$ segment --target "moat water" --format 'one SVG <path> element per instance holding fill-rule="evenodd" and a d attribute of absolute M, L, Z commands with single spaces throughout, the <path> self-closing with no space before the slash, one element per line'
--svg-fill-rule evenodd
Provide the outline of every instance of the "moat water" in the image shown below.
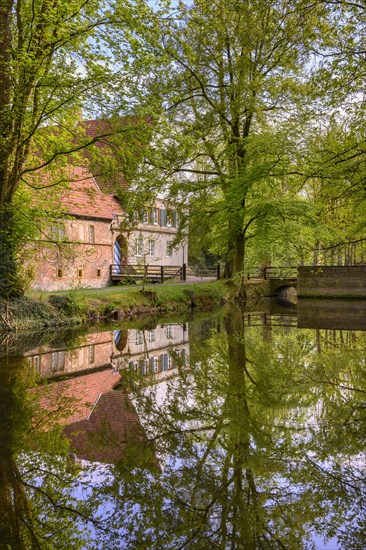
<path fill-rule="evenodd" d="M 363 302 L 313 307 L 307 303 L 304 310 L 268 303 L 266 308 L 249 307 L 140 320 L 76 332 L 4 337 L 1 344 L 0 373 L 0 548 L 9 549 L 203 549 L 328 549 L 364 549 L 366 545 L 366 332 Z"/>

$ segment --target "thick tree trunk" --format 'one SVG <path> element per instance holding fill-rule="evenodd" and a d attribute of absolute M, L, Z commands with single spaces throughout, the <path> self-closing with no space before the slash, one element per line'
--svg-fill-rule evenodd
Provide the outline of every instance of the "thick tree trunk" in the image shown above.
<path fill-rule="evenodd" d="M 14 214 L 13 207 L 10 203 L 6 203 L 0 210 L 0 297 L 6 298 L 13 297 L 20 297 L 23 293 L 23 286 L 18 271 L 18 267 L 16 257 L 17 249 L 17 232 Z"/>
<path fill-rule="evenodd" d="M 245 234 L 241 231 L 229 236 L 228 248 L 231 253 L 231 257 L 227 259 L 225 266 L 225 278 L 231 278 L 239 273 L 243 272 L 244 268 L 245 244 Z"/>

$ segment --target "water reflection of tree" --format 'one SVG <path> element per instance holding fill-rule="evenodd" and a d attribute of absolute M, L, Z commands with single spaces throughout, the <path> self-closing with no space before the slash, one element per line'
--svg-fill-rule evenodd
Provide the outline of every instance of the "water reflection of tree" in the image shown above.
<path fill-rule="evenodd" d="M 241 313 L 235 309 L 226 319 L 219 332 L 215 329 L 205 343 L 194 329 L 190 365 L 179 364 L 178 373 L 160 384 L 126 377 L 124 391 L 128 391 L 150 443 L 143 443 L 139 437 L 131 437 L 121 460 L 113 467 L 95 467 L 96 479 L 91 471 L 83 476 L 77 466 L 70 461 L 67 446 L 57 423 L 73 403 L 60 402 L 52 413 L 39 410 L 36 392 L 25 391 L 35 383 L 25 375 L 29 372 L 20 356 L 1 358 L 0 387 L 2 412 L 0 461 L 0 540 L 4 548 L 173 549 L 310 549 L 309 534 L 313 527 L 326 537 L 338 533 L 343 548 L 362 549 L 365 538 L 365 422 L 365 334 L 329 334 L 304 330 L 299 332 L 282 328 L 266 329 L 265 339 L 261 327 L 245 328 Z"/>
<path fill-rule="evenodd" d="M 336 356 L 317 350 L 315 334 L 311 331 L 274 330 L 271 338 L 260 339 L 260 328 L 245 330 L 240 312 L 232 312 L 225 322 L 226 334 L 215 334 L 204 349 L 200 341 L 198 351 L 193 348 L 190 370 L 181 369 L 180 377 L 167 382 L 165 402 L 152 387 L 139 391 L 137 383 L 131 391 L 141 417 L 145 417 L 145 425 L 162 465 L 162 474 L 149 481 L 141 470 L 132 479 L 122 470 L 124 487 L 130 486 L 123 494 L 122 503 L 133 502 L 139 506 L 139 530 L 134 529 L 126 517 L 123 525 L 130 525 L 133 543 L 142 548 L 299 548 L 311 547 L 311 531 L 315 529 L 326 538 L 338 533 L 348 548 L 359 548 L 365 534 L 364 526 L 352 524 L 352 515 L 362 522 L 365 486 L 356 458 L 365 447 L 360 439 L 364 426 L 357 422 L 353 423 L 354 434 L 345 434 L 341 424 L 348 421 L 350 403 L 345 402 L 343 383 L 336 373 L 335 364 L 353 380 L 349 390 L 349 399 L 359 412 L 365 389 L 364 338 L 352 347 L 352 354 L 343 349 Z M 151 490 L 154 495 L 151 508 Z"/>
<path fill-rule="evenodd" d="M 71 403 L 61 399 L 52 412 L 40 409 L 38 396 L 34 389 L 36 380 L 23 356 L 3 354 L 0 359 L 0 402 L 1 406 L 0 429 L 1 442 L 0 449 L 0 548 L 15 550 L 47 548 L 82 548 L 88 542 L 88 526 L 93 525 L 103 530 L 102 524 L 93 517 L 99 503 L 95 497 L 88 501 L 78 498 L 75 492 L 83 483 L 80 477 L 80 469 L 69 457 L 67 440 L 62 437 L 62 430 L 58 423 L 63 414 L 68 414 L 67 410 Z"/>

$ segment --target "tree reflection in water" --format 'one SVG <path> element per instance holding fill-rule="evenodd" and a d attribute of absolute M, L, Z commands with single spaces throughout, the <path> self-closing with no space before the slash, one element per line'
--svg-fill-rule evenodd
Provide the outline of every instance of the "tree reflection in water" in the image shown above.
<path fill-rule="evenodd" d="M 1 535 L 4 548 L 204 549 L 294 549 L 319 548 L 314 541 L 313 532 L 325 539 L 337 537 L 337 548 L 362 549 L 366 540 L 365 501 L 366 368 L 365 363 L 366 334 L 359 332 L 297 330 L 284 327 L 246 327 L 243 313 L 234 308 L 225 318 L 211 319 L 212 330 L 203 342 L 199 323 L 192 323 L 189 364 L 179 357 L 177 371 L 157 383 L 153 373 L 144 377 L 125 371 L 121 391 L 131 401 L 143 428 L 144 438 L 130 436 L 114 466 L 87 463 L 88 469 L 81 470 L 72 462 L 60 427 L 53 423 L 45 431 L 43 414 L 37 408 L 35 393 L 24 391 L 32 383 L 25 379 L 26 370 L 21 357 L 6 360 L 1 371 L 1 385 L 3 410 L 2 435 L 7 442 L 1 449 Z"/>

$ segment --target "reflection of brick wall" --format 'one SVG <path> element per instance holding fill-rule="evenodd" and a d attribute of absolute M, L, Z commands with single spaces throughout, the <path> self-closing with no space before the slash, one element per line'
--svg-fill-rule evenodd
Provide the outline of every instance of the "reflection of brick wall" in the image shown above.
<path fill-rule="evenodd" d="M 30 363 L 34 366 L 41 376 L 55 376 L 63 374 L 101 367 L 109 364 L 111 359 L 112 347 L 112 335 L 108 332 L 91 334 L 87 335 L 83 343 L 80 347 L 72 349 L 55 349 L 39 348 L 28 354 Z"/>
<path fill-rule="evenodd" d="M 33 266 L 35 271 L 35 275 L 32 285 L 34 289 L 52 290 L 69 289 L 78 285 L 85 287 L 97 288 L 107 286 L 110 279 L 110 266 L 113 260 L 113 238 L 109 221 L 99 221 L 76 219 L 64 221 L 65 235 L 68 242 L 59 247 L 55 244 L 39 243 L 39 249 L 35 254 L 35 260 Z M 94 226 L 95 243 L 89 243 L 91 226 Z"/>

